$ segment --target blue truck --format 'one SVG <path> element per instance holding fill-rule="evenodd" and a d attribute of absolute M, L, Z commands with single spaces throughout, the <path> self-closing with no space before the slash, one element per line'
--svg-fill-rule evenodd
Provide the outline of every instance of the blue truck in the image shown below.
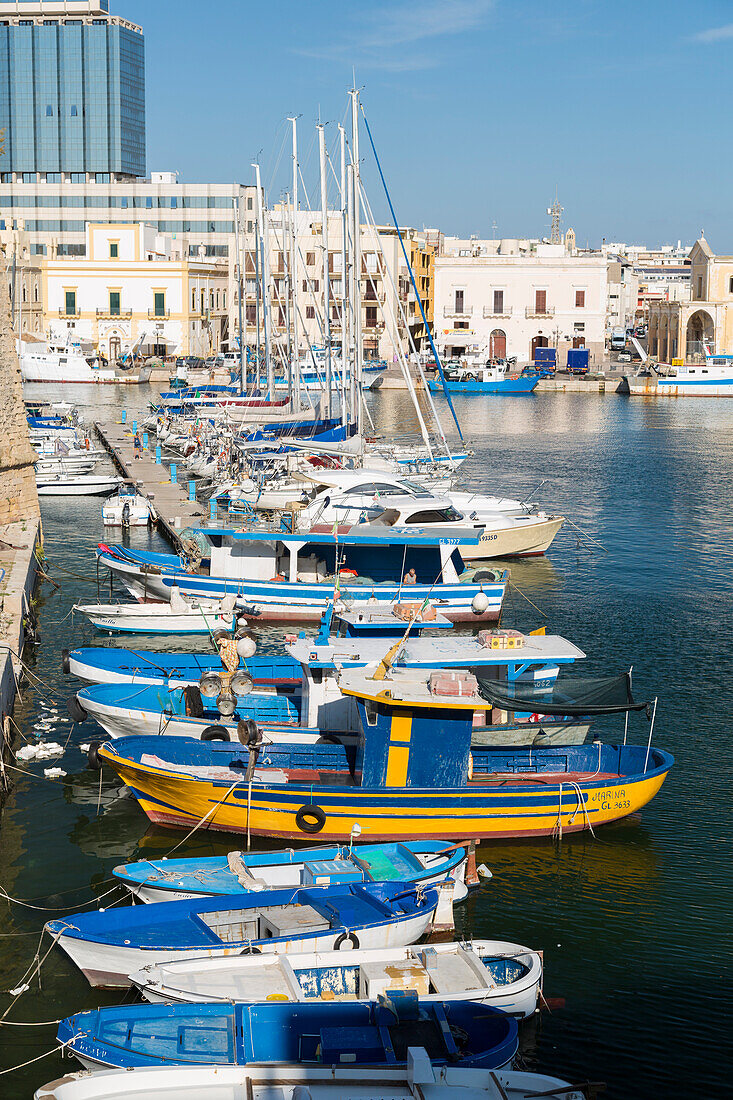
<path fill-rule="evenodd" d="M 585 348 L 569 348 L 567 352 L 567 360 L 566 369 L 569 374 L 578 375 L 584 375 L 588 373 L 589 369 L 589 349 Z"/>

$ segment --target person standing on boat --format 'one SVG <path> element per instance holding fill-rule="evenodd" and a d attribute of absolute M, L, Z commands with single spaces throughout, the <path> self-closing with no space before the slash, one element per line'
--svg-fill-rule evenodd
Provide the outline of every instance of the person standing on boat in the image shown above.
<path fill-rule="evenodd" d="M 412 566 L 404 576 L 403 581 L 404 585 L 414 585 L 417 583 L 417 579 L 415 570 Z"/>
<path fill-rule="evenodd" d="M 136 460 L 141 458 L 142 450 L 142 443 L 140 437 L 139 432 L 136 432 L 134 438 L 134 457 Z"/>

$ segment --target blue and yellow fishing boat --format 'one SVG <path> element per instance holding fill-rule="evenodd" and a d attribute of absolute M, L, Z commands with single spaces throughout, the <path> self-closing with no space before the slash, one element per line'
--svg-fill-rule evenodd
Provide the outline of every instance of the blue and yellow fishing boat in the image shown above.
<path fill-rule="evenodd" d="M 491 748 L 471 743 L 475 711 L 491 709 L 470 673 L 432 673 L 427 680 L 409 672 L 385 676 L 385 665 L 381 670 L 346 674 L 340 690 L 355 699 L 363 728 L 355 743 L 277 744 L 239 746 L 177 738 L 130 738 L 98 748 L 98 761 L 111 766 L 131 789 L 149 818 L 159 824 L 188 828 L 198 824 L 211 829 L 294 840 L 316 834 L 325 842 L 347 841 L 355 822 L 370 841 L 436 838 L 458 840 L 468 836 L 482 839 L 547 836 L 584 830 L 621 819 L 641 809 L 656 795 L 674 762 L 670 753 L 648 746 L 595 744 L 567 747 Z M 634 700 L 614 710 L 639 709 Z"/>

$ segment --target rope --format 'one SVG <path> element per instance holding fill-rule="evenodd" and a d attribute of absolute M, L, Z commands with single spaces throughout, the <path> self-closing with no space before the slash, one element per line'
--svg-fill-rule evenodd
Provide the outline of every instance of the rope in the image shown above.
<path fill-rule="evenodd" d="M 212 814 L 225 802 L 229 795 L 242 781 L 238 778 L 230 787 L 225 794 L 196 824 L 182 839 L 179 843 L 172 848 L 166 855 L 167 858 L 176 851 L 201 827 L 208 817 Z"/>
<path fill-rule="evenodd" d="M 570 519 L 565 516 L 565 521 L 583 536 L 583 538 L 596 545 L 602 550 L 607 553 L 608 549 L 596 539 L 588 534 Z"/>
<path fill-rule="evenodd" d="M 509 584 L 510 588 L 514 589 L 541 615 L 546 618 L 548 618 L 548 614 L 544 612 L 530 599 L 526 595 L 513 581 L 509 580 Z"/>
<path fill-rule="evenodd" d="M 60 1043 L 58 1047 L 55 1047 L 45 1053 L 20 1064 L 0 1071 L 0 1075 L 8 1074 L 35 1063 L 51 1055 L 61 1051 L 71 1043 L 73 1042 L 73 1038 L 64 1042 Z"/>
<path fill-rule="evenodd" d="M 44 907 L 35 905 L 23 900 L 14 898 L 8 894 L 4 887 L 0 885 L 0 898 L 29 909 L 42 912 L 68 912 L 78 909 L 81 903 L 75 903 L 74 905 L 62 907 Z M 94 897 L 92 900 L 99 901 L 113 892 L 118 887 L 115 885 L 107 891 L 100 895 Z"/>

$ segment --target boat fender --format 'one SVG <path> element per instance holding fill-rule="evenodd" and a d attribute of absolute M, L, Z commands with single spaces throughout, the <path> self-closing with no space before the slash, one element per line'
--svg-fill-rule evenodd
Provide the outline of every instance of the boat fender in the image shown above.
<path fill-rule="evenodd" d="M 67 709 L 68 713 L 74 722 L 79 723 L 84 722 L 88 715 L 86 711 L 78 700 L 75 694 L 67 702 Z"/>
<path fill-rule="evenodd" d="M 479 569 L 473 576 L 472 580 L 477 583 L 484 581 L 495 582 L 500 579 L 497 571 L 484 569 Z"/>
<path fill-rule="evenodd" d="M 356 934 L 352 932 L 344 932 L 337 937 L 334 944 L 333 950 L 358 950 L 360 947 L 360 943 Z M 344 947 L 345 943 L 349 946 Z"/>
<path fill-rule="evenodd" d="M 305 833 L 314 834 L 320 832 L 324 827 L 326 820 L 326 816 L 321 807 L 313 804 L 301 806 L 295 816 L 295 822 L 298 828 Z"/>
<path fill-rule="evenodd" d="M 205 728 L 202 732 L 200 738 L 203 741 L 208 741 L 219 740 L 229 742 L 230 738 L 229 732 L 222 726 L 211 725 Z"/>
<path fill-rule="evenodd" d="M 70 658 L 68 649 L 64 648 L 61 652 L 61 662 L 62 672 L 67 675 L 70 674 Z"/>
<path fill-rule="evenodd" d="M 253 718 L 247 718 L 239 721 L 237 725 L 237 732 L 239 741 L 244 745 L 252 745 L 261 743 L 262 737 L 261 732 L 256 722 Z"/>
<path fill-rule="evenodd" d="M 467 778 L 470 782 L 473 778 L 474 771 L 473 754 L 469 753 Z"/>
<path fill-rule="evenodd" d="M 98 755 L 98 750 L 102 743 L 99 741 L 92 741 L 87 752 L 87 757 L 88 767 L 93 770 L 101 770 L 103 765 Z"/>
<path fill-rule="evenodd" d="M 258 955 L 262 954 L 261 949 L 255 946 L 248 945 L 240 950 L 239 954 L 243 956 L 250 955 Z"/>

